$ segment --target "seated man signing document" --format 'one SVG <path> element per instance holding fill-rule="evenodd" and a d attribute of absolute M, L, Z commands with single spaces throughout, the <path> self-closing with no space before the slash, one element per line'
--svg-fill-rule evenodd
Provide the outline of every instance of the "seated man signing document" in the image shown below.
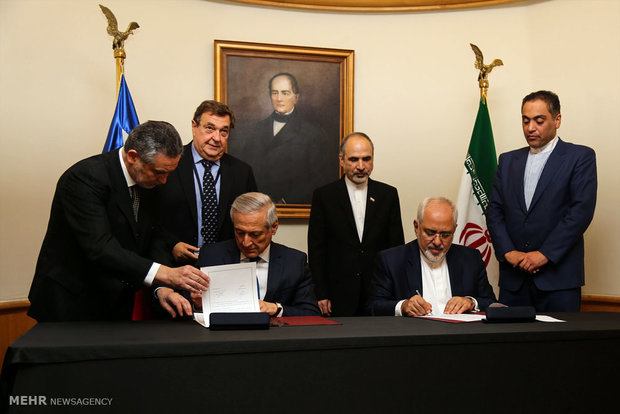
<path fill-rule="evenodd" d="M 272 237 L 276 234 L 278 223 L 276 208 L 268 195 L 255 192 L 239 195 L 233 203 L 230 212 L 234 230 L 235 239 L 203 246 L 199 252 L 198 267 L 225 265 L 239 263 L 256 262 L 256 273 L 258 281 L 260 311 L 276 317 L 285 316 L 316 316 L 320 315 L 306 256 L 303 252 L 272 242 Z M 176 303 L 186 300 L 168 288 L 161 288 L 157 293 L 160 303 L 166 308 L 171 305 L 180 310 Z M 192 300 L 197 308 L 202 306 L 202 299 L 200 295 L 192 294 Z"/>
<path fill-rule="evenodd" d="M 487 278 L 485 265 L 478 250 L 460 245 L 451 245 L 457 221 L 457 211 L 454 203 L 442 197 L 424 199 L 419 206 L 414 226 L 417 239 L 404 245 L 381 251 L 378 255 L 370 293 L 369 306 L 372 315 L 419 316 L 425 315 L 456 314 L 471 311 L 483 311 L 496 300 Z"/>

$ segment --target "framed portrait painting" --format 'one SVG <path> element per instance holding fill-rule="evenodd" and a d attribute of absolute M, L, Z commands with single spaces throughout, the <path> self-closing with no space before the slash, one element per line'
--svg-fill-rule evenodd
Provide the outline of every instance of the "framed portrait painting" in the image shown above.
<path fill-rule="evenodd" d="M 235 114 L 236 121 L 228 141 L 227 152 L 252 166 L 259 191 L 266 193 L 275 201 L 280 218 L 309 218 L 313 190 L 338 179 L 341 174 L 338 155 L 341 138 L 353 130 L 353 50 L 348 50 L 215 40 L 215 99 L 227 103 Z"/>

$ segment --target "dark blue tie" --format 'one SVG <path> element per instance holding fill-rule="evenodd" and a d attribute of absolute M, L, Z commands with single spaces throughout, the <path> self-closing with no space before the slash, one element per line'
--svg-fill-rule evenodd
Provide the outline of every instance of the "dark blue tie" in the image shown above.
<path fill-rule="evenodd" d="M 215 243 L 216 239 L 216 232 L 218 204 L 217 199 L 214 180 L 210 169 L 215 162 L 202 159 L 201 162 L 205 169 L 203 179 L 201 196 L 202 212 L 202 218 L 201 235 L 203 239 L 203 245 Z"/>
<path fill-rule="evenodd" d="M 248 262 L 253 262 L 258 263 L 260 260 L 261 259 L 260 256 L 259 256 L 252 258 L 248 258 Z M 260 300 L 260 286 L 258 276 L 257 277 L 257 287 L 258 297 Z"/>

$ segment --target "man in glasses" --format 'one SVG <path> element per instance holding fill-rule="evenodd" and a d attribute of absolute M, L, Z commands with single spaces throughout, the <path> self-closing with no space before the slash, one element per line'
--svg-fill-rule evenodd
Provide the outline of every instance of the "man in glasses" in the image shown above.
<path fill-rule="evenodd" d="M 380 252 L 377 257 L 377 262 L 371 287 L 369 306 L 372 315 L 416 316 L 426 315 L 454 314 L 472 311 L 483 311 L 496 300 L 487 278 L 485 265 L 478 250 L 460 245 L 451 245 L 457 222 L 457 211 L 453 202 L 443 197 L 425 198 L 419 206 L 414 226 L 417 239 L 409 243 Z"/>

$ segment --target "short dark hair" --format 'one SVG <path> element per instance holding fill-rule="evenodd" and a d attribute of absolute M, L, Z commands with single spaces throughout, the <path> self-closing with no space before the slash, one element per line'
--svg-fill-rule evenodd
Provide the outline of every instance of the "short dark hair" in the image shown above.
<path fill-rule="evenodd" d="M 553 92 L 544 90 L 538 90 L 540 91 L 533 92 L 524 97 L 522 103 L 522 110 L 526 102 L 537 100 L 542 100 L 547 104 L 547 108 L 550 114 L 555 118 L 559 114 L 561 109 L 558 95 Z"/>
<path fill-rule="evenodd" d="M 211 113 L 221 117 L 225 116 L 229 116 L 230 120 L 230 129 L 234 128 L 235 121 L 235 117 L 233 112 L 226 104 L 213 100 L 205 100 L 198 106 L 194 114 L 193 121 L 198 125 L 200 124 L 201 116 L 205 113 Z"/>
<path fill-rule="evenodd" d="M 372 152 L 374 155 L 374 145 L 372 141 L 368 135 L 362 132 L 352 132 L 343 138 L 339 150 L 341 155 L 344 156 L 344 149 L 347 142 L 351 137 L 355 136 L 359 136 L 366 139 L 370 144 L 371 146 Z"/>
<path fill-rule="evenodd" d="M 159 153 L 167 157 L 174 158 L 179 157 L 183 151 L 183 146 L 181 138 L 174 126 L 167 122 L 150 120 L 139 125 L 132 130 L 128 136 L 124 145 L 125 154 L 131 150 L 135 150 L 142 161 L 146 164 L 152 164 Z"/>
<path fill-rule="evenodd" d="M 298 84 L 296 79 L 292 74 L 284 72 L 274 75 L 269 81 L 269 93 L 271 93 L 273 80 L 278 77 L 283 76 L 287 77 L 290 80 L 293 93 L 297 94 L 299 93 L 299 89 Z"/>

